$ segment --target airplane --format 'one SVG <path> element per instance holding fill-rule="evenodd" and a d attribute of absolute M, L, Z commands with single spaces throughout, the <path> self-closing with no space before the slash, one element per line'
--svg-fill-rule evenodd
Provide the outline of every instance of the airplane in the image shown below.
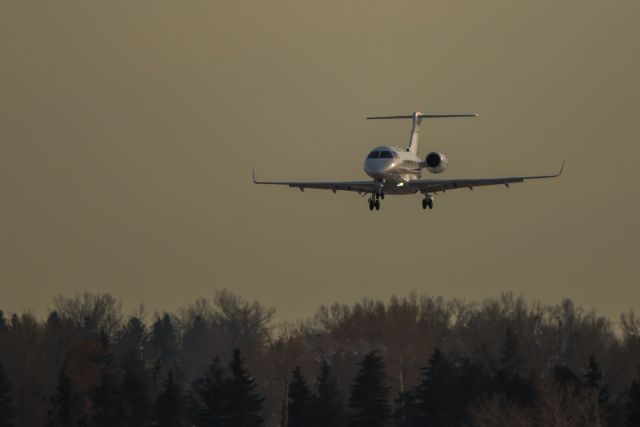
<path fill-rule="evenodd" d="M 423 179 L 421 171 L 424 169 L 436 175 L 446 170 L 448 163 L 446 156 L 439 152 L 429 152 L 423 161 L 418 155 L 420 128 L 424 119 L 478 117 L 478 114 L 424 114 L 418 111 L 410 115 L 380 116 L 367 117 L 367 120 L 412 119 L 412 126 L 408 148 L 404 149 L 385 145 L 374 148 L 367 156 L 364 162 L 364 172 L 372 179 L 368 180 L 340 181 L 258 181 L 253 170 L 253 184 L 284 185 L 303 191 L 308 188 L 330 190 L 334 192 L 341 191 L 357 192 L 361 195 L 369 194 L 368 204 L 370 210 L 379 210 L 381 206 L 380 200 L 384 199 L 386 195 L 403 195 L 419 193 L 423 194 L 422 209 L 433 209 L 433 195 L 455 189 L 466 188 L 471 190 L 475 187 L 494 185 L 505 185 L 508 189 L 510 184 L 536 179 L 557 178 L 562 174 L 564 167 L 564 160 L 558 173 L 550 175 L 522 176 L 483 178 L 443 179 Z"/>

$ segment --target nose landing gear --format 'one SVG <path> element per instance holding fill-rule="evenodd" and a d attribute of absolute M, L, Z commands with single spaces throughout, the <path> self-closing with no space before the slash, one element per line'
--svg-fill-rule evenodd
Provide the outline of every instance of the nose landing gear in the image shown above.
<path fill-rule="evenodd" d="M 429 209 L 433 209 L 433 198 L 427 194 L 425 194 L 425 196 L 423 200 L 422 201 L 422 208 L 425 209 L 428 207 Z"/>

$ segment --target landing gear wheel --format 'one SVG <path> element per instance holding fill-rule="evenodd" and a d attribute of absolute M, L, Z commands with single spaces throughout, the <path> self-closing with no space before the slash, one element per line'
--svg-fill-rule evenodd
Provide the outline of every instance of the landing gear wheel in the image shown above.
<path fill-rule="evenodd" d="M 372 199 L 368 199 L 369 205 L 369 209 L 372 210 L 373 210 L 374 206 L 374 201 Z"/>
<path fill-rule="evenodd" d="M 422 201 L 422 208 L 425 209 L 428 207 L 429 209 L 433 209 L 433 199 L 431 196 L 427 195 L 426 194 L 424 198 Z"/>
<path fill-rule="evenodd" d="M 379 210 L 380 208 L 380 201 L 378 200 L 375 201 L 375 206 L 376 210 Z"/>

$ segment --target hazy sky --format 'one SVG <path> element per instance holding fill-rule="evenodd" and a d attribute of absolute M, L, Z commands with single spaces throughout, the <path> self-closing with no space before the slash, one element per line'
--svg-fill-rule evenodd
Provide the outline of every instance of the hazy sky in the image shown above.
<path fill-rule="evenodd" d="M 0 2 L 0 308 L 12 312 L 31 307 L 41 315 L 58 293 L 111 292 L 130 307 L 142 302 L 151 310 L 173 309 L 222 287 L 277 308 L 280 317 L 297 318 L 311 314 L 319 304 L 418 292 L 478 300 L 508 289 L 535 301 L 554 302 L 567 295 L 612 317 L 629 308 L 640 310 L 639 256 L 640 178 L 640 1 L 567 1 L 182 1 L 34 2 L 23 0 Z M 422 129 L 421 156 L 433 148 L 447 153 L 450 166 L 441 178 L 554 173 L 564 158 L 568 162 L 562 179 L 437 195 L 433 211 L 422 211 L 419 196 L 387 197 L 380 212 L 372 213 L 359 195 L 252 185 L 251 168 L 263 179 L 363 179 L 362 162 L 369 149 L 380 144 L 406 146 L 409 122 L 366 122 L 366 114 L 406 114 L 419 109 L 425 112 L 478 112 L 481 118 L 427 122 Z"/>

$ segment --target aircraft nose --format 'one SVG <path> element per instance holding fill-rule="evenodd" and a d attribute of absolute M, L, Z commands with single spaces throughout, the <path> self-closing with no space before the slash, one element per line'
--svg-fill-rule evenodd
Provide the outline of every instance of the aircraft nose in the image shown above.
<path fill-rule="evenodd" d="M 393 159 L 369 159 L 365 162 L 365 166 L 364 168 L 366 173 L 373 178 L 377 178 L 392 168 L 393 164 Z"/>

